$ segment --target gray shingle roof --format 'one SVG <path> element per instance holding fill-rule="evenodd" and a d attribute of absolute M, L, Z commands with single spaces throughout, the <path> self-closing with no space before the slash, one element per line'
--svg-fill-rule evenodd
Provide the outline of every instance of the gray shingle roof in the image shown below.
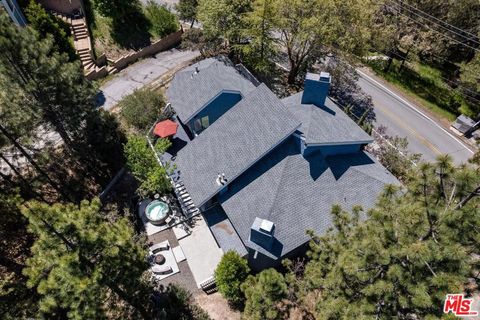
<path fill-rule="evenodd" d="M 223 173 L 229 182 L 233 180 L 290 135 L 300 126 L 300 122 L 293 116 L 281 102 L 263 83 L 243 99 L 234 107 L 227 112 L 186 146 L 178 152 L 176 164 L 180 172 L 180 178 L 185 185 L 195 205 L 200 206 L 218 192 L 221 188 L 216 181 L 218 173 Z"/>
<path fill-rule="evenodd" d="M 364 142 L 368 143 L 374 140 L 353 121 L 332 101 L 327 97 L 324 107 L 318 107 L 312 104 L 300 104 L 303 91 L 289 97 L 283 99 L 282 101 L 289 109 L 302 123 L 300 130 L 305 136 L 307 144 L 336 144 L 354 142 Z"/>
<path fill-rule="evenodd" d="M 365 209 L 372 206 L 385 184 L 399 184 L 397 180 L 369 154 L 363 151 L 353 154 L 333 156 L 324 158 L 320 152 L 315 152 L 305 157 L 301 155 L 296 137 L 290 137 L 273 151 L 263 158 L 232 183 L 226 193 L 219 197 L 220 203 L 246 246 L 253 248 L 271 257 L 280 257 L 308 241 L 306 230 L 313 230 L 318 234 L 324 233 L 331 225 L 332 221 L 330 212 L 333 204 L 340 204 L 348 210 L 354 205 L 362 205 Z M 274 222 L 277 243 L 272 250 L 268 251 L 249 241 L 250 227 L 257 216 Z"/>
<path fill-rule="evenodd" d="M 182 122 L 186 123 L 206 105 L 210 101 L 224 90 L 240 92 L 244 96 L 255 89 L 254 85 L 236 70 L 229 60 L 218 58 L 210 58 L 201 61 L 178 72 L 177 72 L 168 89 L 166 94 L 169 101 L 177 113 Z M 195 68 L 198 68 L 199 72 L 197 74 Z"/>
<path fill-rule="evenodd" d="M 223 210 L 220 205 L 216 205 L 205 212 L 203 214 L 208 225 L 220 247 L 225 251 L 232 250 L 237 252 L 242 257 L 247 255 L 248 253 L 243 243 L 239 237 L 230 221 Z"/>

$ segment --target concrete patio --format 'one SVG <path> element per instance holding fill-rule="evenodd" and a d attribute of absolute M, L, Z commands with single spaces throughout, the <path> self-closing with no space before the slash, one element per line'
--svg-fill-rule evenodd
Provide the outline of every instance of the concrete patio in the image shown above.
<path fill-rule="evenodd" d="M 184 253 L 198 288 L 200 287 L 200 283 L 212 276 L 223 254 L 222 250 L 218 245 L 214 238 L 203 217 L 200 215 L 192 218 L 193 227 L 190 235 L 183 238 L 178 241 Z"/>

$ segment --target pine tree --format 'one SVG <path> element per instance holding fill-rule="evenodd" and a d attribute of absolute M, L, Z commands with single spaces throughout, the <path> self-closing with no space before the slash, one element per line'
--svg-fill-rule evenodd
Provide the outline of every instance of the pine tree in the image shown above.
<path fill-rule="evenodd" d="M 246 13 L 242 18 L 246 26 L 242 32 L 244 38 L 248 39 L 248 44 L 241 44 L 237 46 L 243 55 L 243 59 L 248 67 L 252 68 L 253 70 L 262 74 L 267 74 L 271 72 L 273 68 L 273 62 L 278 50 L 276 44 L 277 41 L 273 34 L 275 24 L 275 20 L 277 16 L 275 9 L 274 0 L 255 0 L 252 5 L 252 11 Z"/>
<path fill-rule="evenodd" d="M 91 127 L 102 122 L 102 115 L 96 110 L 95 101 L 96 90 L 90 81 L 85 79 L 78 62 L 68 62 L 67 56 L 58 53 L 54 48 L 51 39 L 38 40 L 34 31 L 29 28 L 17 28 L 4 13 L 0 13 L 0 73 L 2 80 L 0 84 L 6 90 L 15 90 L 15 95 L 1 97 L 19 102 L 14 108 L 25 114 L 32 113 L 37 125 L 42 125 L 57 132 L 63 140 L 65 148 L 71 156 L 77 159 L 79 164 L 88 168 L 87 172 L 98 177 L 107 176 L 112 172 L 99 171 L 104 166 L 96 160 L 102 157 L 106 144 L 91 145 L 92 135 Z M 109 139 L 111 135 L 119 135 L 118 130 L 112 132 L 99 127 L 95 133 Z M 107 146 L 121 150 L 121 144 Z M 114 159 L 110 159 L 108 164 L 111 169 Z M 112 129 L 108 124 L 105 128 Z"/>
<path fill-rule="evenodd" d="M 281 301 L 287 297 L 287 284 L 283 275 L 273 269 L 267 269 L 255 276 L 250 275 L 242 285 L 241 288 L 245 295 L 246 299 L 244 314 L 245 319 L 258 320 L 268 319 L 269 320 L 285 318 L 283 312 L 279 308 Z"/>
<path fill-rule="evenodd" d="M 69 25 L 61 19 L 56 17 L 51 14 L 47 13 L 45 9 L 35 0 L 31 0 L 25 11 L 25 14 L 30 26 L 38 32 L 38 36 L 43 39 L 49 36 L 53 37 L 55 49 L 61 53 L 66 53 L 71 61 L 78 59 L 73 43 L 69 38 L 70 34 Z"/>
<path fill-rule="evenodd" d="M 135 318 L 141 317 L 145 319 L 151 318 L 149 297 L 152 289 L 149 283 L 142 278 L 148 267 L 145 248 L 137 241 L 132 227 L 125 216 L 112 221 L 107 220 L 105 213 L 101 211 L 99 199 L 95 199 L 90 203 L 83 201 L 80 206 L 55 204 L 51 206 L 35 202 L 29 203 L 22 213 L 28 218 L 30 230 L 37 239 L 31 249 L 32 257 L 28 259 L 24 274 L 29 278 L 28 285 L 36 288 L 41 297 L 39 304 L 40 312 L 45 315 L 65 317 L 72 319 L 104 318 L 107 313 L 123 318 L 131 316 Z"/>
<path fill-rule="evenodd" d="M 190 28 L 192 28 L 196 20 L 197 9 L 198 5 L 198 1 L 196 0 L 179 0 L 178 4 L 175 5 L 175 8 L 179 15 L 179 19 L 181 20 L 190 21 L 191 23 Z"/>
<path fill-rule="evenodd" d="M 337 206 L 333 207 L 334 228 L 324 236 L 313 238 L 310 254 L 312 259 L 306 266 L 302 292 L 317 292 L 315 313 L 318 318 L 327 319 L 376 318 L 381 319 L 438 317 L 442 315 L 442 307 L 445 294 L 452 292 L 468 292 L 467 280 L 476 275 L 472 272 L 478 268 L 478 262 L 473 257 L 479 254 L 480 202 L 476 191 L 480 183 L 480 173 L 477 169 L 465 166 L 454 168 L 449 157 L 444 155 L 434 164 L 423 164 L 409 178 L 406 191 L 393 186 L 387 187 L 374 208 L 368 211 L 367 220 L 362 222 L 360 218 L 364 213 L 357 207 L 350 214 Z"/>

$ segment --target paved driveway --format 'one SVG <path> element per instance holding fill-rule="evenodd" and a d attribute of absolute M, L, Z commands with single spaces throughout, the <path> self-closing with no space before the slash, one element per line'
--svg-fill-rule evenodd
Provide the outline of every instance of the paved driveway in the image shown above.
<path fill-rule="evenodd" d="M 97 105 L 105 110 L 109 110 L 114 106 L 125 96 L 130 94 L 136 89 L 142 88 L 167 73 L 195 58 L 200 55 L 198 51 L 183 51 L 176 49 L 172 49 L 160 53 L 153 57 L 142 60 L 122 70 L 111 80 L 106 83 L 100 88 L 100 92 L 97 96 Z"/>

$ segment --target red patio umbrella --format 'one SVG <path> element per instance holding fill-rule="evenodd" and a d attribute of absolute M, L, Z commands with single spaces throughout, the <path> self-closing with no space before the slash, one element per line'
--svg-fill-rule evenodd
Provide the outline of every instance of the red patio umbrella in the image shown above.
<path fill-rule="evenodd" d="M 178 124 L 176 122 L 169 120 L 165 120 L 156 124 L 154 130 L 153 129 L 154 134 L 162 138 L 168 137 L 173 135 L 176 134 L 178 128 Z"/>

